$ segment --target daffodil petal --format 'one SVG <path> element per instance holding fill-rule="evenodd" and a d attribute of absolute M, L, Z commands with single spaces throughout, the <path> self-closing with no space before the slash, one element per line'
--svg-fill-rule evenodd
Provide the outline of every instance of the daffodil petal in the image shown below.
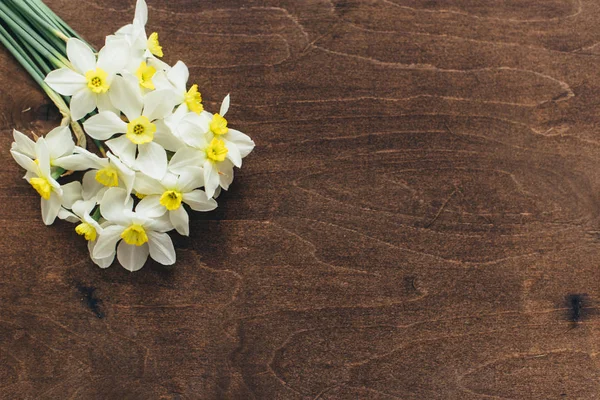
<path fill-rule="evenodd" d="M 57 193 L 53 191 L 50 196 L 48 200 L 41 198 L 41 207 L 42 219 L 45 225 L 52 225 L 54 222 L 61 208 L 61 200 Z"/>
<path fill-rule="evenodd" d="M 125 133 L 127 130 L 127 124 L 119 118 L 119 116 L 109 111 L 103 111 L 89 118 L 84 124 L 84 129 L 88 135 L 95 139 L 102 140 L 110 139 L 114 135 L 118 133 Z"/>
<path fill-rule="evenodd" d="M 62 186 L 63 193 L 61 201 L 63 206 L 68 209 L 72 207 L 75 202 L 82 199 L 82 183 L 78 181 L 74 181 L 69 183 Z"/>
<path fill-rule="evenodd" d="M 219 185 L 219 172 L 215 165 L 209 161 L 204 162 L 204 173 L 205 191 L 208 197 L 212 197 L 216 189 Z"/>
<path fill-rule="evenodd" d="M 228 133 L 226 135 L 226 140 L 235 144 L 236 148 L 237 147 L 242 158 L 246 157 L 250 152 L 254 149 L 255 145 L 254 141 L 247 135 L 239 131 L 233 129 L 229 129 Z"/>
<path fill-rule="evenodd" d="M 220 186 L 227 191 L 234 178 L 233 164 L 227 159 L 219 164 L 219 174 L 218 174 Z"/>
<path fill-rule="evenodd" d="M 135 11 L 135 15 L 134 19 L 138 21 L 141 25 L 146 25 L 148 18 L 148 9 L 145 0 L 137 0 L 136 5 Z"/>
<path fill-rule="evenodd" d="M 43 176 L 47 177 L 50 176 L 50 156 L 48 147 L 46 142 L 43 137 L 38 139 L 35 145 L 36 157 L 39 170 Z"/>
<path fill-rule="evenodd" d="M 219 114 L 222 116 L 225 116 L 229 108 L 230 104 L 230 96 L 228 93 L 221 104 L 220 110 Z"/>
<path fill-rule="evenodd" d="M 130 245 L 125 242 L 126 241 L 121 241 L 118 246 L 117 251 L 117 258 L 119 262 L 123 267 L 129 271 L 134 272 L 139 270 L 143 267 L 147 260 L 149 253 L 149 244 L 145 242 L 142 246 Z"/>
<path fill-rule="evenodd" d="M 121 40 L 113 40 L 107 43 L 99 52 L 97 66 L 108 73 L 109 75 L 113 75 L 121 71 L 125 66 L 128 60 L 129 52 L 129 44 L 123 39 Z"/>
<path fill-rule="evenodd" d="M 124 189 L 116 187 L 112 187 L 106 191 L 100 203 L 100 210 L 102 215 L 106 220 L 123 225 L 127 224 L 126 211 L 131 211 L 133 204 L 133 199 L 128 195 Z"/>
<path fill-rule="evenodd" d="M 87 90 L 87 81 L 84 76 L 68 68 L 64 67 L 50 72 L 46 77 L 44 81 L 55 91 L 62 95 L 68 96 L 72 96 L 80 90 Z"/>
<path fill-rule="evenodd" d="M 98 182 L 95 178 L 95 176 L 98 171 L 94 169 L 89 171 L 84 174 L 82 181 L 82 196 L 84 200 L 96 200 L 97 196 L 101 189 L 105 188 L 105 186 Z"/>
<path fill-rule="evenodd" d="M 84 75 L 88 71 L 92 70 L 96 68 L 96 57 L 90 47 L 80 40 L 76 38 L 70 38 L 67 42 L 66 49 L 69 60 L 73 65 L 76 71 Z"/>
<path fill-rule="evenodd" d="M 213 198 L 209 198 L 206 193 L 202 190 L 195 190 L 188 193 L 183 193 L 183 202 L 189 205 L 193 210 L 197 211 L 206 212 L 211 211 L 217 208 L 217 202 Z"/>
<path fill-rule="evenodd" d="M 92 258 L 101 259 L 109 257 L 115 254 L 115 248 L 117 243 L 121 238 L 121 233 L 126 229 L 122 226 L 118 225 L 112 225 L 104 228 L 98 237 L 97 242 L 93 250 Z"/>
<path fill-rule="evenodd" d="M 20 153 L 13 150 L 11 150 L 11 154 L 16 162 L 23 168 L 27 171 L 32 173 L 36 173 L 37 169 L 37 164 L 30 158 Z"/>
<path fill-rule="evenodd" d="M 200 148 L 204 146 L 206 142 L 206 135 L 209 130 L 209 120 L 201 115 L 200 116 L 195 113 L 188 113 L 180 120 L 176 127 L 177 133 L 182 141 L 193 147 Z"/>
<path fill-rule="evenodd" d="M 61 208 L 57 216 L 59 219 L 64 220 L 71 223 L 79 223 L 80 221 L 79 217 L 77 216 L 73 213 L 63 208 Z"/>
<path fill-rule="evenodd" d="M 150 143 L 142 144 L 138 146 L 139 153 L 135 165 L 141 171 L 152 178 L 160 180 L 164 176 L 167 171 L 167 155 L 164 148 L 158 144 L 151 141 Z"/>
<path fill-rule="evenodd" d="M 144 108 L 142 114 L 152 121 L 165 118 L 172 113 L 176 103 L 175 97 L 172 91 L 168 90 L 156 90 L 149 93 L 144 97 Z"/>
<path fill-rule="evenodd" d="M 137 146 L 133 143 L 124 135 L 123 135 L 105 142 L 112 152 L 120 158 L 125 164 L 130 165 L 134 165 L 135 161 L 135 154 Z"/>
<path fill-rule="evenodd" d="M 149 247 L 150 253 L 151 258 L 163 265 L 171 265 L 175 263 L 176 259 L 176 255 L 174 247 L 171 239 L 167 233 L 161 233 L 150 231 L 147 233 L 149 241 L 148 243 Z"/>
<path fill-rule="evenodd" d="M 189 236 L 189 216 L 187 212 L 184 207 L 180 207 L 176 209 L 169 211 L 169 218 L 175 229 L 178 233 L 184 236 Z"/>
<path fill-rule="evenodd" d="M 139 117 L 142 113 L 143 101 L 140 91 L 134 84 L 127 79 L 121 76 L 116 76 L 112 83 L 111 90 L 109 93 L 112 104 L 124 113 L 127 118 L 131 121 Z"/>
<path fill-rule="evenodd" d="M 190 167 L 201 167 L 204 160 L 204 154 L 202 151 L 192 148 L 188 147 L 184 147 L 176 152 L 171 159 L 168 165 L 169 171 L 176 174 L 180 174 L 186 171 Z"/>
<path fill-rule="evenodd" d="M 101 93 L 96 95 L 96 105 L 99 112 L 106 112 L 106 111 L 114 113 L 120 115 L 119 109 L 112 104 L 110 97 L 111 91 L 105 93 Z"/>
<path fill-rule="evenodd" d="M 204 172 L 202 168 L 190 166 L 181 172 L 177 183 L 180 190 L 184 193 L 190 192 L 200 187 L 204 186 Z"/>
<path fill-rule="evenodd" d="M 93 255 L 94 249 L 96 245 L 97 241 L 88 241 L 88 248 L 92 261 L 101 268 L 105 269 L 111 266 L 114 261 L 115 256 L 114 252 L 107 257 L 103 258 L 95 258 Z"/>
<path fill-rule="evenodd" d="M 163 193 L 164 189 L 158 180 L 152 178 L 140 172 L 135 175 L 134 188 L 136 192 L 145 195 L 158 195 Z"/>
<path fill-rule="evenodd" d="M 242 158 L 238 148 L 235 144 L 233 144 L 226 140 L 224 140 L 226 148 L 228 149 L 227 157 L 236 167 L 240 168 L 242 165 Z"/>
<path fill-rule="evenodd" d="M 157 130 L 154 135 L 154 141 L 169 151 L 175 152 L 184 147 L 186 143 L 184 143 L 171 133 L 170 129 L 167 126 L 161 119 L 155 123 Z"/>
<path fill-rule="evenodd" d="M 71 116 L 73 120 L 79 120 L 96 109 L 96 94 L 89 90 L 81 90 L 74 94 L 71 100 L 70 105 Z"/>
<path fill-rule="evenodd" d="M 91 212 L 96 205 L 95 201 L 91 200 L 92 201 L 88 200 L 87 201 L 83 200 L 79 200 L 75 202 L 74 202 L 71 208 L 73 212 L 77 215 L 82 219 Z"/>
<path fill-rule="evenodd" d="M 160 204 L 160 195 L 151 195 L 145 197 L 140 201 L 136 207 L 135 211 L 141 215 L 147 218 L 154 218 L 159 217 L 163 215 L 167 212 L 166 208 Z"/>
<path fill-rule="evenodd" d="M 53 159 L 62 157 L 63 155 L 72 154 L 75 146 L 69 126 L 60 126 L 50 131 L 45 137 L 45 139 L 48 145 L 50 150 L 50 154 Z"/>
<path fill-rule="evenodd" d="M 168 79 L 172 82 L 178 91 L 186 92 L 186 88 L 189 77 L 189 70 L 186 64 L 182 61 L 178 61 L 168 72 L 167 75 Z"/>
<path fill-rule="evenodd" d="M 21 153 L 31 158 L 35 158 L 35 142 L 28 137 L 24 134 L 16 130 L 13 130 L 13 136 L 15 145 L 13 145 L 13 149 L 20 153 Z"/>

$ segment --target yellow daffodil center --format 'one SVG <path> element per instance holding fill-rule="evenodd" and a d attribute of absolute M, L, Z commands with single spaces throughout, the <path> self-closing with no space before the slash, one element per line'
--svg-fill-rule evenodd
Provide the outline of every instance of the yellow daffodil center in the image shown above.
<path fill-rule="evenodd" d="M 42 198 L 49 201 L 52 191 L 52 187 L 47 179 L 45 178 L 33 177 L 35 178 L 31 178 L 29 182 L 33 188 L 37 191 Z"/>
<path fill-rule="evenodd" d="M 91 224 L 83 222 L 76 227 L 75 230 L 78 235 L 84 236 L 87 241 L 92 241 L 96 240 L 97 236 L 97 234 L 96 230 Z"/>
<path fill-rule="evenodd" d="M 148 238 L 146 233 L 144 229 L 141 225 L 136 224 L 132 224 L 126 229 L 125 229 L 121 235 L 121 237 L 126 243 L 130 245 L 141 246 L 147 242 L 148 242 Z"/>
<path fill-rule="evenodd" d="M 147 89 L 152 90 L 156 89 L 153 82 L 152 79 L 156 72 L 156 68 L 147 65 L 146 62 L 142 62 L 136 72 L 136 75 L 138 79 L 140 86 Z"/>
<path fill-rule="evenodd" d="M 218 114 L 214 114 L 212 119 L 210 123 L 210 130 L 216 135 L 223 135 L 227 133 L 228 132 L 227 121 L 225 118 Z"/>
<path fill-rule="evenodd" d="M 148 50 L 154 55 L 158 57 L 163 57 L 163 51 L 158 39 L 158 32 L 153 32 L 148 39 L 147 44 Z"/>
<path fill-rule="evenodd" d="M 213 162 L 221 162 L 225 160 L 228 150 L 226 146 L 224 141 L 219 139 L 213 138 L 206 150 L 207 158 Z"/>
<path fill-rule="evenodd" d="M 181 205 L 182 201 L 182 193 L 174 190 L 170 190 L 163 193 L 160 199 L 160 204 L 164 206 L 168 210 L 170 211 L 178 209 Z"/>
<path fill-rule="evenodd" d="M 141 116 L 135 119 L 128 123 L 126 137 L 132 142 L 136 144 L 143 144 L 148 143 L 153 141 L 156 130 L 156 126 L 145 116 Z"/>
<path fill-rule="evenodd" d="M 202 103 L 201 105 L 202 99 L 201 94 L 198 90 L 198 85 L 194 84 L 185 95 L 185 102 L 189 110 L 198 114 L 200 114 L 204 109 Z"/>
<path fill-rule="evenodd" d="M 85 77 L 87 81 L 87 85 L 90 90 L 95 93 L 98 94 L 106 93 L 109 90 L 110 86 L 107 81 L 108 74 L 100 68 L 96 68 L 95 70 L 91 70 L 85 73 Z"/>
<path fill-rule="evenodd" d="M 141 200 L 142 199 L 146 197 L 147 195 L 136 192 L 135 195 L 137 198 Z"/>
<path fill-rule="evenodd" d="M 118 174 L 116 170 L 110 167 L 106 167 L 97 171 L 95 177 L 96 181 L 97 181 L 103 185 L 109 187 L 115 187 L 119 185 Z"/>

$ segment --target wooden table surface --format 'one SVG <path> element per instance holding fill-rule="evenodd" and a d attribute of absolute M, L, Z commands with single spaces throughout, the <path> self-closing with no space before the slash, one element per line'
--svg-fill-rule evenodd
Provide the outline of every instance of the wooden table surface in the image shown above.
<path fill-rule="evenodd" d="M 5 399 L 482 399 L 596 399 L 600 394 L 600 111 L 600 3 L 595 0 L 420 1 L 416 0 L 150 0 L 150 29 L 159 31 L 168 62 L 186 61 L 209 109 L 215 110 L 225 94 L 232 93 L 231 125 L 249 134 L 258 144 L 215 212 L 194 215 L 190 238 L 174 237 L 179 262 L 173 268 L 151 263 L 135 274 L 116 265 L 103 271 L 89 261 L 85 242 L 64 221 L 46 228 L 40 219 L 39 199 L 9 155 L 12 128 L 42 134 L 58 123 L 58 115 L 47 99 L 4 49 L 0 49 L 1 206 L 0 211 L 0 398 Z M 47 0 L 48 4 L 94 45 L 133 17 L 133 0 Z"/>

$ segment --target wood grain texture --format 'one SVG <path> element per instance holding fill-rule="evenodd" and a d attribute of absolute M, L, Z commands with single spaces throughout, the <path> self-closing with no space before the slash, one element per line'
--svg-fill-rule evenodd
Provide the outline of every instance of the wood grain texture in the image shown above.
<path fill-rule="evenodd" d="M 150 29 L 159 30 L 168 61 L 186 60 L 209 108 L 215 109 L 225 94 L 232 93 L 231 125 L 248 133 L 258 144 L 215 212 L 193 216 L 190 238 L 175 237 L 178 261 L 174 268 L 151 264 L 133 275 L 117 266 L 102 271 L 89 261 L 86 247 L 67 222 L 44 227 L 39 216 L 39 199 L 9 155 L 12 128 L 43 134 L 58 121 L 58 114 L 6 51 L 0 50 L 0 160 L 2 164 L 0 224 L 0 399 L 376 399 L 595 399 L 600 397 L 600 315 L 595 308 L 600 300 L 600 2 L 593 0 L 508 0 L 503 2 L 466 0 L 150 0 Z M 46 0 L 49 5 L 95 45 L 133 16 L 133 0 Z M 567 295 L 587 294 L 577 322 L 571 322 Z"/>

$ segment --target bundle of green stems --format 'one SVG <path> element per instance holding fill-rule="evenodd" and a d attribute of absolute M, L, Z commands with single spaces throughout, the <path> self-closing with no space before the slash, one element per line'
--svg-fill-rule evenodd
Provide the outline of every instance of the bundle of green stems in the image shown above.
<path fill-rule="evenodd" d="M 72 67 L 66 55 L 66 43 L 68 39 L 73 37 L 83 40 L 75 31 L 40 0 L 0 0 L 0 41 L 43 90 L 58 108 L 63 117 L 62 125 L 70 124 L 73 131 L 80 145 L 85 145 L 85 136 L 79 122 L 71 120 L 68 103 L 68 99 L 63 98 L 49 87 L 44 81 L 47 74 L 53 70 L 63 67 Z"/>

